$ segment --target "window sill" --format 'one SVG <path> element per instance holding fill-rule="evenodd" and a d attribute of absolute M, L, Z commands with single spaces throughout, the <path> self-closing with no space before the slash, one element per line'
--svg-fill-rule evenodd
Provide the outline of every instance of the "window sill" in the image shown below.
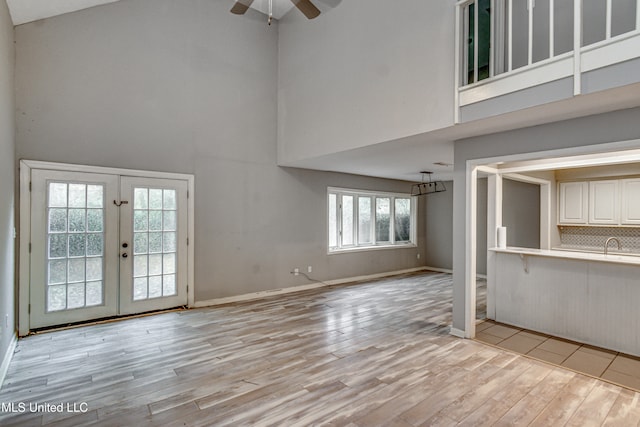
<path fill-rule="evenodd" d="M 364 247 L 341 248 L 341 249 L 330 250 L 326 253 L 329 255 L 343 254 L 347 253 L 360 252 L 373 251 L 395 249 L 408 249 L 417 248 L 417 244 L 413 243 L 409 243 L 405 244 L 385 245 L 368 246 Z"/>

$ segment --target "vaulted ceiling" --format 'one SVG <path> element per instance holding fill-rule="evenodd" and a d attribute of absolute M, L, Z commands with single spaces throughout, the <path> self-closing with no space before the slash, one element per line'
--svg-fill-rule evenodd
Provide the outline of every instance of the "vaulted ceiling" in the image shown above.
<path fill-rule="evenodd" d="M 450 141 L 440 140 L 426 145 L 419 135 L 402 139 L 401 149 L 395 144 L 381 144 L 371 147 L 325 156 L 308 161 L 298 162 L 289 166 L 304 167 L 391 178 L 415 180 L 420 178 L 418 171 L 425 169 L 433 170 L 445 177 L 449 177 L 451 169 L 449 164 L 453 163 L 453 151 Z M 15 26 L 51 17 L 119 1 L 121 0 L 6 0 Z M 273 16 L 278 20 L 288 13 L 294 6 L 291 0 L 273 0 Z M 337 6 L 342 0 L 319 0 L 314 2 L 321 10 L 325 11 Z M 251 7 L 262 13 L 268 13 L 268 0 L 254 0 Z M 432 161 L 426 164 L 421 160 L 426 157 L 444 162 L 446 165 L 434 165 Z M 227 2 L 230 10 L 236 0 L 209 0 Z M 407 163 L 415 163 L 408 166 Z"/>
<path fill-rule="evenodd" d="M 291 166 L 417 181 L 421 179 L 420 170 L 433 170 L 437 179 L 451 179 L 453 170 L 453 141 L 462 138 L 540 124 L 619 109 L 637 107 L 640 91 L 640 84 L 636 84 L 632 88 L 626 87 L 611 91 L 605 91 L 574 99 L 513 112 L 505 115 L 475 122 L 461 124 L 427 134 L 409 136 L 396 140 L 314 158 L 294 162 L 284 166 Z M 121 0 L 6 0 L 9 8 L 14 25 L 18 25 L 97 6 L 116 2 Z M 274 0 L 274 16 L 278 19 L 290 11 L 293 5 L 291 0 Z M 318 0 L 316 4 L 320 7 L 335 7 L 342 0 Z M 268 0 L 254 0 L 252 7 L 264 13 L 268 4 Z M 236 0 L 209 0 L 227 2 L 230 10 Z"/>
<path fill-rule="evenodd" d="M 7 2 L 14 25 L 18 25 L 54 16 L 72 12 L 104 4 L 116 2 L 121 0 L 7 0 Z M 279 19 L 291 10 L 294 5 L 290 0 L 273 0 L 273 16 L 277 19 Z M 266 14 L 268 10 L 268 0 L 254 0 L 251 7 Z M 230 8 L 234 4 L 234 0 L 227 0 Z"/>
<path fill-rule="evenodd" d="M 7 2 L 14 25 L 17 25 L 71 12 L 113 2 L 120 0 L 7 0 Z"/>

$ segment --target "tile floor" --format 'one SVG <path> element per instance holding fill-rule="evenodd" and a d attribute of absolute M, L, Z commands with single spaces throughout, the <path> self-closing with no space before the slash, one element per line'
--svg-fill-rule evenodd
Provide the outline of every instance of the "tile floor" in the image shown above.
<path fill-rule="evenodd" d="M 487 343 L 576 371 L 606 380 L 635 390 L 640 392 L 640 358 L 555 337 L 495 322 L 489 319 L 477 325 L 476 339 L 483 342 Z"/>

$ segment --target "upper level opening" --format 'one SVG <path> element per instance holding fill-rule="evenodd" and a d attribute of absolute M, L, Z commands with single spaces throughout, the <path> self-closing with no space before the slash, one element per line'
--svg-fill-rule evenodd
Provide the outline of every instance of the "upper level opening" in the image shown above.
<path fill-rule="evenodd" d="M 457 87 L 456 111 L 457 123 L 483 117 L 477 110 L 479 106 L 493 115 L 619 86 L 639 82 L 640 76 L 632 71 L 640 68 L 640 0 L 465 0 L 457 3 L 456 20 L 458 40 L 456 49 Z M 507 96 L 549 83 L 547 88 L 535 96 L 538 104 Z M 497 106 L 483 102 L 506 96 L 509 110 L 503 111 Z M 608 68 L 612 72 L 605 76 L 602 71 Z"/>

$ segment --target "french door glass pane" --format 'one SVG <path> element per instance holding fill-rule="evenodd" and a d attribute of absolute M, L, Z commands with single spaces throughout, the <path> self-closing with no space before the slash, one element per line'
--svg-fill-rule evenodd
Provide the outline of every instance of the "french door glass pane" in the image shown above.
<path fill-rule="evenodd" d="M 104 292 L 103 288 L 104 218 L 104 186 L 78 183 L 50 182 L 47 188 L 47 266 L 46 311 L 53 312 L 102 305 Z"/>
<path fill-rule="evenodd" d="M 134 301 L 177 295 L 177 290 L 175 284 L 176 262 L 176 220 L 177 216 L 176 191 L 171 189 L 165 189 L 134 187 L 133 218 L 134 242 L 133 279 L 133 297 Z"/>

